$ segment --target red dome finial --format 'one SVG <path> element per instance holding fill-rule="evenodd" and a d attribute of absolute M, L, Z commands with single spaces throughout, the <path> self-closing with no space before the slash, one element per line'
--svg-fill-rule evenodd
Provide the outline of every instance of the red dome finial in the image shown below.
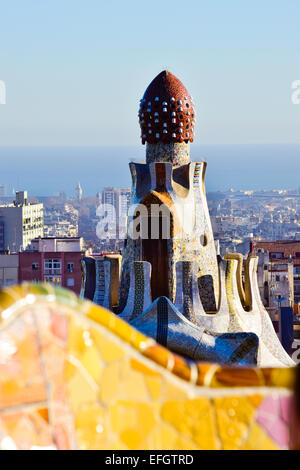
<path fill-rule="evenodd" d="M 168 71 L 163 71 L 155 77 L 146 90 L 140 104 L 139 115 L 139 120 L 141 128 L 141 136 L 143 145 L 146 142 L 153 144 L 160 142 L 166 143 L 179 142 L 193 142 L 195 117 L 194 107 L 192 99 L 188 92 L 180 80 Z"/>

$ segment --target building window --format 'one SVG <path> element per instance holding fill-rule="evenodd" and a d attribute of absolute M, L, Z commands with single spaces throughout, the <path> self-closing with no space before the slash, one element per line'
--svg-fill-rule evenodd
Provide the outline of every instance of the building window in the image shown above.
<path fill-rule="evenodd" d="M 61 277 L 55 276 L 45 276 L 44 279 L 44 281 L 51 284 L 60 286 L 61 284 Z"/>
<path fill-rule="evenodd" d="M 270 257 L 273 258 L 280 259 L 284 257 L 284 253 L 280 252 L 272 252 L 271 254 L 270 252 Z"/>
<path fill-rule="evenodd" d="M 294 269 L 294 274 L 300 274 L 300 266 L 295 266 Z"/>
<path fill-rule="evenodd" d="M 45 259 L 44 264 L 44 272 L 45 274 L 54 275 L 61 274 L 61 260 L 59 259 Z"/>
<path fill-rule="evenodd" d="M 68 278 L 67 281 L 67 287 L 73 287 L 74 285 L 74 278 Z"/>
<path fill-rule="evenodd" d="M 276 275 L 276 282 L 280 282 L 280 276 L 278 275 Z"/>
<path fill-rule="evenodd" d="M 70 263 L 72 262 L 68 263 L 67 264 L 67 270 L 69 273 L 73 273 L 74 271 L 74 263 Z"/>
<path fill-rule="evenodd" d="M 36 271 L 37 270 L 39 269 L 39 263 L 32 263 L 32 270 Z"/>
<path fill-rule="evenodd" d="M 268 270 L 268 265 L 264 265 L 264 269 L 265 271 Z"/>

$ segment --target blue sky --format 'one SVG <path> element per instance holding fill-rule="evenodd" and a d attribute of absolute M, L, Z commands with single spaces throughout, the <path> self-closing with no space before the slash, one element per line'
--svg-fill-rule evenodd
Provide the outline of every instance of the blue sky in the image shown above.
<path fill-rule="evenodd" d="M 300 4 L 299 0 L 270 0 L 243 2 L 236 0 L 143 1 L 59 0 L 16 0 L 0 1 L 0 80 L 5 80 L 7 91 L 7 105 L 0 105 L 0 145 L 115 145 L 139 145 L 139 129 L 137 119 L 138 102 L 150 81 L 162 70 L 167 68 L 181 79 L 194 98 L 197 114 L 196 144 L 300 142 L 300 106 L 291 104 L 291 82 L 300 78 Z"/>

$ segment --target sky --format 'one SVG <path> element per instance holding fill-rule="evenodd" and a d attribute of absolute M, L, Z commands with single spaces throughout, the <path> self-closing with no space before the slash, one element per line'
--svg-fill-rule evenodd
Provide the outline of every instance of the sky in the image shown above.
<path fill-rule="evenodd" d="M 120 0 L 44 0 L 0 0 L 0 79 L 6 84 L 6 105 L 0 105 L 0 146 L 138 146 L 140 135 L 137 117 L 138 103 L 149 83 L 162 70 L 167 69 L 180 78 L 194 98 L 197 116 L 196 135 L 195 142 L 199 144 L 231 144 L 300 143 L 300 106 L 291 103 L 291 83 L 300 79 L 300 4 L 299 0 L 269 0 L 245 2 L 238 0 L 191 0 L 187 2 L 175 0 L 128 1 Z"/>

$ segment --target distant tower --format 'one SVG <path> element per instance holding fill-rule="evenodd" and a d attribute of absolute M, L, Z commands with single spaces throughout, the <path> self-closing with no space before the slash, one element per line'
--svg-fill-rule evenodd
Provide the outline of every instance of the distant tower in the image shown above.
<path fill-rule="evenodd" d="M 98 206 L 100 205 L 102 200 L 101 193 L 99 192 L 96 193 L 97 206 Z"/>
<path fill-rule="evenodd" d="M 79 202 L 82 198 L 82 194 L 83 192 L 79 181 L 78 183 L 75 190 L 76 194 L 76 197 Z"/>

